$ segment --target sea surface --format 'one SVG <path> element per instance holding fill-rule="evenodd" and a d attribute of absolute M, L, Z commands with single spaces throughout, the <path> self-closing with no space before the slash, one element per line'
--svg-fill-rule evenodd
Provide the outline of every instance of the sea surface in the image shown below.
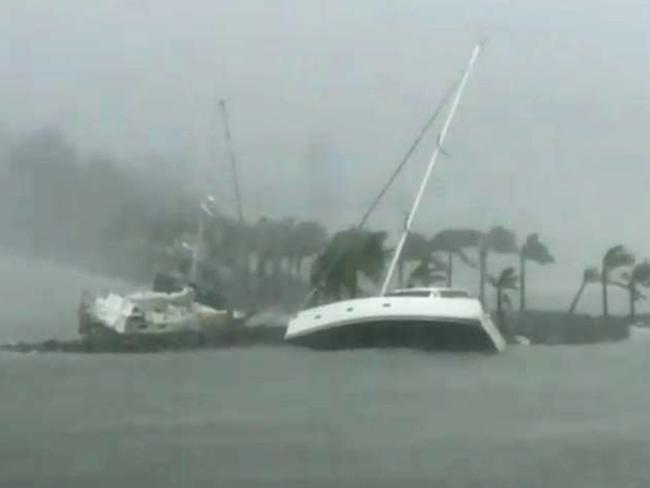
<path fill-rule="evenodd" d="M 578 347 L 517 346 L 500 355 L 432 353 L 398 350 L 315 352 L 293 347 L 262 347 L 193 352 L 134 355 L 17 354 L 0 352 L 0 487 L 138 487 L 500 487 L 650 487 L 650 333 L 637 329 L 629 340 L 620 343 Z M 13 330 L 5 315 L 4 328 L 21 338 L 35 335 L 27 322 Z M 46 293 L 36 285 L 32 290 L 46 306 Z"/>

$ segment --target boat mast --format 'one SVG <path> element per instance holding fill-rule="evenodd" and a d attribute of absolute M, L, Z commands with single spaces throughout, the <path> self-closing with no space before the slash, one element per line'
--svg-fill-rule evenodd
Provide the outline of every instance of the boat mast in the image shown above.
<path fill-rule="evenodd" d="M 424 176 L 411 210 L 408 216 L 404 230 L 393 255 L 386 278 L 381 289 L 380 295 L 384 296 L 388 289 L 404 246 L 409 234 L 416 214 L 433 169 L 440 153 L 442 152 L 442 147 L 451 123 L 457 109 L 468 79 L 477 58 L 480 53 L 482 45 L 478 43 L 474 48 L 456 92 L 449 112 L 438 137 L 437 143 Z"/>
<path fill-rule="evenodd" d="M 240 223 L 243 223 L 243 212 L 241 194 L 238 172 L 237 162 L 233 148 L 230 127 L 228 113 L 225 100 L 221 99 L 219 103 L 224 125 L 224 133 L 229 157 L 231 165 L 231 169 L 234 187 L 237 210 L 238 216 Z"/>

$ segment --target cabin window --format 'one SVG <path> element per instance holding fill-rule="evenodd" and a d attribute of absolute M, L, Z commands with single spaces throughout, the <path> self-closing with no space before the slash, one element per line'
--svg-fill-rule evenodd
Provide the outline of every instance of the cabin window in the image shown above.
<path fill-rule="evenodd" d="M 460 290 L 440 290 L 439 292 L 439 296 L 445 298 L 465 298 L 469 297 L 468 293 L 464 291 Z"/>
<path fill-rule="evenodd" d="M 387 294 L 386 296 L 393 297 L 431 297 L 431 291 L 427 290 L 405 290 L 403 291 L 398 291 Z"/>
<path fill-rule="evenodd" d="M 314 316 L 314 320 L 315 318 L 316 320 L 321 318 L 322 316 L 319 314 L 318 314 Z"/>
<path fill-rule="evenodd" d="M 382 306 L 386 308 L 387 308 L 391 307 L 391 303 L 387 303 L 389 302 L 385 303 Z"/>
<path fill-rule="evenodd" d="M 345 310 L 348 312 L 350 312 L 354 310 L 354 309 L 353 307 L 349 307 Z"/>

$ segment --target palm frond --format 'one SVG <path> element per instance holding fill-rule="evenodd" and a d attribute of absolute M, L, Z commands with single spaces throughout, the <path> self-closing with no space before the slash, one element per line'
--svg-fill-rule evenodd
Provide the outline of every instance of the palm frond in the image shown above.
<path fill-rule="evenodd" d="M 601 279 L 601 274 L 597 267 L 590 267 L 586 269 L 585 270 L 583 274 L 583 280 L 587 283 L 592 283 L 599 282 Z"/>
<path fill-rule="evenodd" d="M 484 249 L 503 254 L 513 254 L 519 252 L 517 245 L 515 232 L 509 230 L 502 226 L 496 226 L 490 230 L 487 234 L 485 234 L 482 241 L 482 245 Z"/>
<path fill-rule="evenodd" d="M 448 229 L 441 231 L 434 235 L 430 241 L 431 250 L 435 251 L 458 252 L 466 248 L 478 246 L 482 236 L 480 231 L 472 229 L 464 229 Z"/>
<path fill-rule="evenodd" d="M 517 289 L 517 275 L 516 271 L 514 267 L 508 267 L 501 272 L 497 280 L 497 287 L 503 290 L 508 289 Z"/>
<path fill-rule="evenodd" d="M 486 278 L 487 282 L 491 284 L 495 288 L 503 290 L 512 290 L 517 289 L 517 281 L 518 277 L 516 271 L 514 267 L 508 267 L 501 271 L 498 276 L 496 276 L 489 274 Z"/>
<path fill-rule="evenodd" d="M 546 245 L 541 242 L 537 233 L 535 233 L 528 236 L 523 246 L 521 251 L 524 258 L 538 263 L 543 265 L 552 263 L 556 260 L 550 253 Z"/>
<path fill-rule="evenodd" d="M 650 262 L 646 261 L 638 264 L 633 268 L 631 273 L 628 280 L 646 287 L 650 287 Z"/>
<path fill-rule="evenodd" d="M 606 272 L 618 268 L 631 265 L 634 263 L 634 256 L 622 245 L 616 245 L 609 249 L 608 249 L 603 258 L 603 271 Z"/>

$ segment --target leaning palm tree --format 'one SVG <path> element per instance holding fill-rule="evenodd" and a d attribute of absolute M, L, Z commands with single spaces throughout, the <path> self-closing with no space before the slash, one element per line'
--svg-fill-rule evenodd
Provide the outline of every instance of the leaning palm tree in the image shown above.
<path fill-rule="evenodd" d="M 611 279 L 611 272 L 622 267 L 632 265 L 634 261 L 633 255 L 622 245 L 617 245 L 607 250 L 603 258 L 602 263 L 601 283 L 602 289 L 603 313 L 603 317 L 606 318 L 609 316 L 608 298 L 608 285 Z"/>
<path fill-rule="evenodd" d="M 623 284 L 629 295 L 630 313 L 630 321 L 633 322 L 636 320 L 636 301 L 646 297 L 644 297 L 639 290 L 639 286 L 648 288 L 650 285 L 650 264 L 646 259 L 646 261 L 636 264 L 629 272 L 624 274 L 625 283 Z"/>
<path fill-rule="evenodd" d="M 327 298 L 340 299 L 343 291 L 347 291 L 348 295 L 353 298 L 358 295 L 358 275 L 361 274 L 375 283 L 382 275 L 386 253 L 384 249 L 384 242 L 387 234 L 383 232 L 375 232 L 353 228 L 334 235 L 326 247 L 317 257 L 312 265 L 311 276 L 311 283 L 318 288 L 320 293 L 326 295 Z"/>
<path fill-rule="evenodd" d="M 428 287 L 440 283 L 444 283 L 448 278 L 448 269 L 446 264 L 432 255 L 427 258 L 422 260 L 415 269 L 411 272 L 407 286 L 411 287 L 416 286 L 424 286 Z"/>
<path fill-rule="evenodd" d="M 514 254 L 518 252 L 518 248 L 516 242 L 516 236 L 513 232 L 501 226 L 496 226 L 482 236 L 479 243 L 480 275 L 480 291 L 479 296 L 481 301 L 484 301 L 485 295 L 485 283 L 488 278 L 487 271 L 487 259 L 490 252 L 502 254 Z"/>
<path fill-rule="evenodd" d="M 550 253 L 546 245 L 541 242 L 537 233 L 533 233 L 528 236 L 519 253 L 520 261 L 520 310 L 526 310 L 526 262 L 531 261 L 543 265 L 549 264 L 554 262 L 554 258 Z"/>
<path fill-rule="evenodd" d="M 475 265 L 465 253 L 465 249 L 472 247 L 478 247 L 482 234 L 480 231 L 471 229 L 446 229 L 435 234 L 430 241 L 430 248 L 433 253 L 438 252 L 446 254 L 447 258 L 447 286 L 451 287 L 453 283 L 453 258 L 456 256 L 468 265 L 475 267 Z"/>
<path fill-rule="evenodd" d="M 508 299 L 506 292 L 508 290 L 515 290 L 517 287 L 517 277 L 515 267 L 508 267 L 501 271 L 498 277 L 488 277 L 488 282 L 496 288 L 496 310 L 498 323 L 502 330 L 505 328 L 505 320 L 503 310 L 503 302 Z"/>
<path fill-rule="evenodd" d="M 569 314 L 573 314 L 584 291 L 587 285 L 593 283 L 599 283 L 601 275 L 599 270 L 595 267 L 590 267 L 584 270 L 581 285 L 572 302 L 568 312 Z"/>

